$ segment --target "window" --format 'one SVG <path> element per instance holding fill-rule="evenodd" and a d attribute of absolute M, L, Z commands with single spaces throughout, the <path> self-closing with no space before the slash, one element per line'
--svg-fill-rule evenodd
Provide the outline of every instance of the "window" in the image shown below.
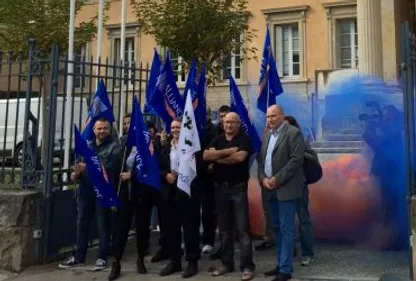
<path fill-rule="evenodd" d="M 276 52 L 276 57 L 280 59 L 277 61 L 279 73 L 284 77 L 291 76 L 300 76 L 300 66 L 299 29 L 298 24 L 286 24 L 282 25 L 275 25 L 275 44 L 274 48 Z"/>
<path fill-rule="evenodd" d="M 85 87 L 85 70 L 86 72 L 85 62 L 87 58 L 86 49 L 87 51 L 87 47 L 88 46 L 84 45 L 74 53 L 74 86 L 77 90 L 78 89 Z"/>
<path fill-rule="evenodd" d="M 171 52 L 170 54 L 171 64 L 175 75 L 176 81 L 176 82 L 181 83 L 185 83 L 186 79 L 186 75 L 185 71 L 183 58 L 178 54 L 176 53 Z"/>
<path fill-rule="evenodd" d="M 126 37 L 125 40 L 125 44 L 124 57 L 123 68 L 127 63 L 127 70 L 129 70 L 124 73 L 125 84 L 131 85 L 133 80 L 128 77 L 132 77 L 133 73 L 132 68 L 132 64 L 135 60 L 135 38 L 133 37 Z M 114 41 L 114 57 L 117 64 L 118 65 L 120 65 L 121 61 L 121 56 L 120 52 L 121 46 L 121 39 L 117 37 Z M 116 77 L 118 78 L 116 81 L 116 86 L 120 86 L 121 68 L 117 68 L 116 73 Z"/>
<path fill-rule="evenodd" d="M 358 68 L 358 52 L 357 23 L 356 19 L 357 17 L 357 1 L 353 0 L 344 0 L 346 1 L 341 1 L 325 3 L 322 4 L 326 11 L 328 27 L 328 50 L 329 68 L 333 69 L 346 68 Z"/>
<path fill-rule="evenodd" d="M 284 7 L 266 9 L 262 11 L 266 18 L 270 31 L 272 46 L 275 56 L 275 60 L 279 75 L 283 80 L 290 81 L 306 82 L 308 78 L 306 72 L 307 66 L 307 62 L 305 58 L 306 48 L 305 50 L 306 34 L 306 17 L 309 7 L 308 5 L 297 5 Z"/>
<path fill-rule="evenodd" d="M 242 71 L 241 66 L 242 52 L 241 47 L 240 49 L 223 56 L 223 59 L 222 80 L 226 80 L 230 75 L 232 75 L 234 79 L 239 80 L 242 78 Z"/>
<path fill-rule="evenodd" d="M 338 60 L 338 64 L 340 68 L 358 68 L 358 46 L 357 23 L 357 19 L 340 19 L 337 23 L 337 32 Z"/>

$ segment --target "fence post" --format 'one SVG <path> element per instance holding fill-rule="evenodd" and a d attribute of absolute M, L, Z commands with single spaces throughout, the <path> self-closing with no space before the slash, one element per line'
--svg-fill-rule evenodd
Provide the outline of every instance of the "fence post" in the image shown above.
<path fill-rule="evenodd" d="M 38 121 L 31 111 L 30 105 L 31 105 L 32 88 L 32 84 L 33 76 L 40 71 L 40 63 L 37 59 L 36 54 L 36 39 L 30 39 L 29 42 L 28 65 L 28 70 L 27 85 L 25 101 L 25 116 L 23 137 L 22 172 L 21 183 L 23 188 L 28 187 L 32 187 L 36 185 L 36 181 L 35 172 L 36 168 L 35 149 L 37 149 L 37 141 Z M 33 125 L 32 130 L 32 134 L 30 134 L 29 129 L 29 122 L 32 121 Z"/>
<path fill-rule="evenodd" d="M 46 262 L 48 255 L 48 247 L 51 219 L 50 221 L 52 206 L 52 199 L 51 189 L 54 181 L 53 176 L 53 157 L 55 146 L 55 131 L 57 107 L 57 97 L 59 73 L 59 50 L 57 45 L 55 44 L 52 49 L 51 57 L 50 78 L 50 99 L 49 103 L 50 107 L 48 113 L 49 122 L 48 139 L 49 146 L 47 147 L 46 156 L 44 163 L 43 196 L 44 194 L 43 202 L 44 204 L 42 220 L 42 226 L 43 232 L 41 246 L 41 258 L 42 262 Z"/>

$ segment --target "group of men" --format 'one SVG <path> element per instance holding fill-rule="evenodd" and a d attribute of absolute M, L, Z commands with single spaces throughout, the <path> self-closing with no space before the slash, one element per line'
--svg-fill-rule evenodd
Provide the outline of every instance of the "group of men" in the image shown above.
<path fill-rule="evenodd" d="M 106 268 L 111 243 L 114 260 L 108 280 L 115 280 L 121 276 L 121 261 L 134 216 L 137 242 L 137 270 L 141 275 L 148 272 L 143 259 L 148 252 L 152 211 L 157 206 L 160 231 L 159 250 L 152 258 L 152 262 L 169 261 L 159 274 L 166 276 L 182 271 L 181 257 L 185 254 L 187 265 L 182 274 L 185 279 L 197 275 L 202 243 L 202 253 L 211 253 L 212 259 L 221 259 L 221 266 L 210 268 L 212 276 L 222 276 L 235 270 L 234 259 L 234 246 L 236 238 L 240 246 L 240 267 L 242 281 L 251 280 L 254 276 L 255 266 L 253 259 L 249 220 L 248 187 L 250 159 L 253 152 L 250 140 L 243 130 L 239 116 L 230 110 L 230 106 L 220 106 L 220 122 L 216 128 L 209 119 L 201 136 L 201 151 L 196 154 L 197 176 L 192 182 L 190 196 L 177 187 L 177 182 L 180 152 L 178 143 L 182 120 L 173 120 L 170 126 L 170 134 L 158 134 L 154 125 L 147 123 L 153 146 L 152 153 L 157 155 L 160 172 L 161 187 L 157 189 L 137 181 L 135 165 L 135 148 L 127 150 L 126 142 L 131 116 L 127 115 L 123 118 L 124 134 L 119 141 L 113 139 L 109 122 L 103 119 L 97 120 L 94 126 L 95 141 L 90 144 L 102 162 L 111 182 L 116 186 L 121 205 L 120 210 L 102 208 L 94 194 L 93 185 L 82 162 L 75 165 L 70 178 L 74 181 L 79 180 L 77 238 L 77 248 L 74 256 L 60 264 L 60 268 L 69 268 L 84 263 L 88 244 L 88 230 L 95 211 L 100 243 L 95 270 Z M 266 276 L 275 276 L 275 281 L 285 281 L 291 278 L 293 270 L 292 264 L 295 239 L 295 216 L 299 208 L 302 195 L 306 187 L 302 166 L 305 152 L 305 142 L 300 130 L 286 121 L 283 109 L 276 104 L 267 109 L 267 122 L 261 150 L 258 155 L 258 176 L 263 192 L 263 202 L 269 227 L 273 228 L 276 239 L 277 264 L 275 268 L 265 273 Z M 219 231 L 220 246 L 214 252 L 214 245 L 217 226 Z M 201 218 L 204 232 L 201 238 L 200 231 Z M 109 230 L 113 218 L 113 230 Z M 308 255 L 313 259 L 313 253 Z"/>

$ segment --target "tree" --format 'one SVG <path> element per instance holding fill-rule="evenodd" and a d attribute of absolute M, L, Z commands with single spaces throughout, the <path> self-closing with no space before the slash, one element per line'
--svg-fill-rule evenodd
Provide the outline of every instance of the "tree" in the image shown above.
<path fill-rule="evenodd" d="M 15 51 L 20 51 L 26 54 L 28 50 L 28 39 L 35 38 L 37 42 L 37 47 L 42 50 L 49 51 L 54 43 L 58 45 L 61 52 L 66 52 L 68 47 L 68 36 L 70 5 L 69 0 L 0 0 L 0 25 L 3 26 L 0 36 L 2 43 L 2 48 Z M 75 49 L 79 48 L 94 38 L 97 30 L 96 22 L 97 16 L 94 16 L 87 21 L 79 23 L 75 29 Z M 86 0 L 76 0 L 76 15 L 88 1 Z"/>
<path fill-rule="evenodd" d="M 242 42 L 251 42 L 255 35 L 255 30 L 249 28 L 249 21 L 253 14 L 247 10 L 248 0 L 131 0 L 134 12 L 145 33 L 153 36 L 158 45 L 168 48 L 173 52 L 180 54 L 188 66 L 194 57 L 199 63 L 206 62 L 210 80 L 213 84 L 217 78 L 218 70 L 224 68 L 222 59 L 223 53 L 227 55 L 240 48 L 247 59 L 253 58 L 258 59 L 255 55 L 257 49 Z"/>
<path fill-rule="evenodd" d="M 44 162 L 46 155 L 46 149 L 49 145 L 48 143 L 49 121 L 46 117 L 49 109 L 49 78 L 50 80 L 49 66 L 47 59 L 53 44 L 57 44 L 61 53 L 66 53 L 68 48 L 68 40 L 70 5 L 70 0 L 0 0 L 0 26 L 2 26 L 0 34 L 0 39 L 2 42 L 2 49 L 12 50 L 15 57 L 20 55 L 23 59 L 27 57 L 29 45 L 27 41 L 31 38 L 36 39 L 37 48 L 45 59 L 42 65 L 42 76 L 40 80 L 41 85 L 42 107 L 42 113 L 44 117 L 42 121 L 42 161 Z M 96 22 L 97 16 L 95 15 L 87 21 L 78 23 L 75 29 L 75 41 L 74 46 L 76 50 L 94 38 L 97 30 Z M 76 6 L 75 10 L 76 14 L 84 7 L 88 0 L 76 0 Z"/>

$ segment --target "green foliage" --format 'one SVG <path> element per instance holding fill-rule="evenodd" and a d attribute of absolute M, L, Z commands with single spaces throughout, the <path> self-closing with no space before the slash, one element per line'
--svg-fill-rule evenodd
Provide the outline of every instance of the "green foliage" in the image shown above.
<path fill-rule="evenodd" d="M 69 22 L 70 4 L 69 0 L 0 0 L 0 26 L 4 27 L 0 31 L 1 49 L 20 51 L 26 54 L 28 49 L 28 38 L 35 38 L 37 42 L 37 47 L 42 50 L 49 51 L 54 43 L 58 44 L 61 52 L 66 52 L 68 47 L 68 36 Z M 96 23 L 97 17 L 96 15 L 86 21 L 76 24 L 75 35 L 75 48 L 79 48 L 86 43 L 91 41 L 95 36 L 97 28 Z M 76 15 L 80 10 L 86 4 L 87 0 L 76 0 Z"/>
<path fill-rule="evenodd" d="M 224 67 L 221 59 L 223 54 L 229 54 L 234 50 L 241 48 L 244 58 L 248 59 L 252 58 L 257 59 L 255 55 L 257 48 L 248 47 L 255 35 L 255 30 L 249 28 L 249 21 L 252 15 L 247 9 L 248 1 L 244 0 L 131 0 L 137 18 L 145 33 L 153 36 L 159 46 L 169 48 L 172 52 L 180 54 L 188 66 L 193 58 L 197 58 L 199 63 L 206 62 L 211 83 L 216 81 L 219 70 Z"/>

